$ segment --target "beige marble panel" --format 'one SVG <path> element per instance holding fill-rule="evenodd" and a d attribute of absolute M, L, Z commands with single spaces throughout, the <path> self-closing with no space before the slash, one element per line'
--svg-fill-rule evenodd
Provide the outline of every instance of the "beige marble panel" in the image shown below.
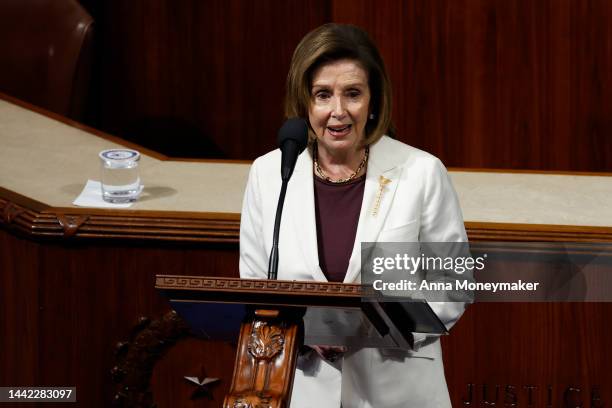
<path fill-rule="evenodd" d="M 0 186 L 54 207 L 71 207 L 74 199 L 81 191 L 87 179 L 99 180 L 100 163 L 97 155 L 101 150 L 119 147 L 120 145 L 1 100 L 0 101 Z M 250 165 L 244 164 L 208 163 L 198 162 L 164 161 L 143 155 L 140 164 L 141 177 L 145 186 L 142 198 L 128 210 L 147 210 L 239 213 L 244 189 Z"/>
<path fill-rule="evenodd" d="M 457 190 L 466 221 L 538 224 L 572 225 L 585 226 L 612 226 L 612 176 L 593 176 L 517 173 L 471 172 L 452 171 L 451 176 Z"/>
<path fill-rule="evenodd" d="M 88 179 L 98 179 L 99 166 L 98 151 L 119 146 L 117 144 L 4 101 L 0 100 L 0 186 L 55 207 L 69 207 Z M 481 222 L 522 223 L 587 226 L 612 226 L 612 177 L 542 174 L 451 171 L 451 175 L 459 196 L 466 221 Z M 144 154 L 141 160 L 141 175 L 146 188 L 142 198 L 128 210 L 144 210 L 239 213 L 249 165 L 245 164 L 172 161 L 162 161 Z"/>

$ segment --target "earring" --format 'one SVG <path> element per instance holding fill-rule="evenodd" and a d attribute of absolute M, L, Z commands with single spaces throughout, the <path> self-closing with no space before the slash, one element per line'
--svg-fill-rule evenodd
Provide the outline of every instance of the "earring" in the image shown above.
<path fill-rule="evenodd" d="M 369 117 L 370 120 L 374 120 L 375 118 L 375 116 L 372 112 L 369 116 Z"/>

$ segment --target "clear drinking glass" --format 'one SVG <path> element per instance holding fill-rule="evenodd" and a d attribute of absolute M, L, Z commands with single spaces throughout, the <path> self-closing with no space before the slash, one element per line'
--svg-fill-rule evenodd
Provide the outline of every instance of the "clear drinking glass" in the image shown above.
<path fill-rule="evenodd" d="M 135 201 L 138 197 L 141 191 L 141 185 L 138 166 L 140 157 L 140 152 L 130 149 L 109 149 L 98 153 L 102 163 L 101 170 L 101 182 L 102 196 L 105 201 L 113 203 L 126 203 Z"/>

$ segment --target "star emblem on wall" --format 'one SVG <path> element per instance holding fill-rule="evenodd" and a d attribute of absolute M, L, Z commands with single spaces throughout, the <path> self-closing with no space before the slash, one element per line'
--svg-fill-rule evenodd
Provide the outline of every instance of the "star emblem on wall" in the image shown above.
<path fill-rule="evenodd" d="M 220 380 L 219 378 L 208 377 L 202 367 L 200 376 L 184 376 L 184 379 L 190 383 L 196 386 L 196 388 L 189 399 L 194 400 L 199 399 L 205 397 L 211 400 L 213 399 L 211 387 L 212 385 L 216 385 Z"/>

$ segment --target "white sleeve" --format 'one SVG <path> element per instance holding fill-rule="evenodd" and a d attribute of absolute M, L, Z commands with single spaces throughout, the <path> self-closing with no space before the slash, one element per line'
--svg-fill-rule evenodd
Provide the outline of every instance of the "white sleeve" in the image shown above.
<path fill-rule="evenodd" d="M 261 191 L 259 187 L 259 181 L 257 173 L 257 161 L 255 161 L 251 167 L 243 201 L 240 226 L 240 252 L 239 269 L 241 278 L 258 279 L 266 279 L 268 267 L 268 256 L 265 252 L 262 226 L 263 222 L 262 213 Z"/>
<path fill-rule="evenodd" d="M 419 236 L 419 240 L 423 242 L 467 242 L 467 237 L 464 226 L 463 218 L 459 203 L 458 198 L 446 169 L 439 159 L 436 158 L 432 167 L 428 172 L 423 200 L 423 208 L 421 216 L 421 224 Z"/>
<path fill-rule="evenodd" d="M 428 170 L 423 200 L 419 238 L 420 242 L 440 243 L 461 242 L 467 242 L 467 235 L 465 231 L 463 218 L 459 203 L 458 198 L 446 169 L 439 159 L 435 159 L 434 163 Z M 464 312 L 466 305 L 464 296 L 462 300 L 452 299 L 445 301 L 432 301 L 428 303 L 448 330 L 454 325 Z M 420 334 L 415 334 L 415 350 L 428 337 Z M 468 270 L 462 275 L 462 279 L 473 279 L 472 270 Z"/>

